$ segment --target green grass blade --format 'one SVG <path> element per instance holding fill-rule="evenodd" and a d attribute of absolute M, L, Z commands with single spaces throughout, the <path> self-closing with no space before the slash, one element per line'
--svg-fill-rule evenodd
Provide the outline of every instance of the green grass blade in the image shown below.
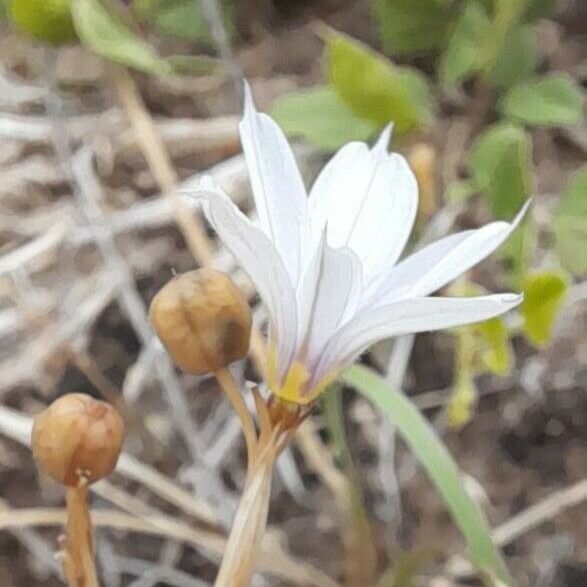
<path fill-rule="evenodd" d="M 343 380 L 358 390 L 383 411 L 398 430 L 407 444 L 417 457 L 441 493 L 455 521 L 466 539 L 471 560 L 490 577 L 495 577 L 510 587 L 514 587 L 514 582 L 499 551 L 492 541 L 490 528 L 484 515 L 464 490 L 457 466 L 435 431 L 410 400 L 401 393 L 390 388 L 382 378 L 368 368 L 356 365 L 343 373 Z"/>

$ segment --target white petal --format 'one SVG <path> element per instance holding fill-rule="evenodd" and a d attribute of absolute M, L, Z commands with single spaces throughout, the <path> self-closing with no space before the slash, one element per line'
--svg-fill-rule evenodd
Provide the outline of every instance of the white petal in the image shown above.
<path fill-rule="evenodd" d="M 249 276 L 261 298 L 267 307 L 274 335 L 279 343 L 278 356 L 278 364 L 289 363 L 295 346 L 297 323 L 295 292 L 282 260 L 269 238 L 240 211 L 228 196 L 206 179 L 203 183 L 204 190 L 195 192 L 194 196 L 201 201 L 205 215 L 218 234 L 222 242 Z"/>
<path fill-rule="evenodd" d="M 470 230 L 448 236 L 427 246 L 408 257 L 393 268 L 384 279 L 378 288 L 373 301 L 379 305 L 401 299 L 426 296 L 436 291 L 481 261 L 501 245 L 513 232 L 525 214 L 529 204 L 527 202 L 511 224 L 502 221 L 494 222 L 475 230 Z"/>
<path fill-rule="evenodd" d="M 389 142 L 390 143 L 393 130 L 393 123 L 389 123 L 384 129 L 381 133 L 379 137 L 374 145 L 371 150 L 377 155 L 388 155 Z"/>
<path fill-rule="evenodd" d="M 315 373 L 316 382 L 334 368 L 346 365 L 375 342 L 391 337 L 405 334 L 442 329 L 486 320 L 504 313 L 522 302 L 522 296 L 514 294 L 499 294 L 469 298 L 453 298 L 431 297 L 403 300 L 373 309 L 369 308 L 362 311 L 336 334 L 329 342 L 323 353 Z"/>
<path fill-rule="evenodd" d="M 363 143 L 350 143 L 341 149 L 327 165 L 319 176 L 311 192 L 309 200 L 312 239 L 316 242 L 324 227 L 328 224 L 328 243 L 334 248 L 348 246 L 356 253 L 363 265 L 366 281 L 383 266 L 388 267 L 393 265 L 401 253 L 409 236 L 416 215 L 418 190 L 416 180 L 407 163 L 401 155 L 383 153 L 384 138 L 377 142 L 379 146 L 371 150 Z M 388 131 L 384 131 L 383 138 Z"/>
<path fill-rule="evenodd" d="M 352 317 L 358 306 L 362 287 L 361 265 L 355 254 L 349 248 L 333 249 L 326 242 L 324 235 L 302 279 L 298 291 L 299 322 L 297 350 L 304 358 L 303 362 L 311 368 L 315 365 L 325 344 L 337 330 Z"/>
<path fill-rule="evenodd" d="M 307 194 L 291 149 L 283 133 L 276 123 L 268 115 L 256 112 L 249 86 L 245 83 L 245 106 L 243 119 L 239 125 L 241 140 L 250 176 L 255 203 L 262 229 L 271 239 L 282 257 L 294 284 L 298 280 L 300 269 L 301 243 L 306 239 L 308 230 L 307 209 Z"/>

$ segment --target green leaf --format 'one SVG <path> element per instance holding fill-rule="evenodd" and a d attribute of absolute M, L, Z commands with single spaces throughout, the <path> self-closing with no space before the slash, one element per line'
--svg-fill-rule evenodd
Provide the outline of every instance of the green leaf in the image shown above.
<path fill-rule="evenodd" d="M 478 391 L 473 379 L 471 371 L 467 369 L 459 370 L 456 381 L 447 406 L 447 415 L 448 423 L 451 428 L 457 429 L 461 428 L 470 422 L 473 416 L 475 406 L 478 400 Z"/>
<path fill-rule="evenodd" d="M 464 180 L 456 180 L 447 186 L 445 194 L 445 199 L 450 202 L 464 202 L 473 196 L 475 192 L 475 186 L 470 181 Z"/>
<path fill-rule="evenodd" d="M 530 274 L 525 277 L 523 290 L 524 294 L 524 300 L 521 306 L 521 312 L 524 319 L 524 331 L 528 339 L 536 345 L 544 345 L 550 340 L 554 323 L 558 313 L 564 301 L 568 287 L 567 279 L 562 273 L 551 271 L 545 271 L 538 273 Z"/>
<path fill-rule="evenodd" d="M 149 73 L 160 75 L 172 73 L 172 66 L 159 56 L 153 48 L 139 37 L 115 16 L 98 0 L 76 0 L 72 6 L 75 27 L 82 42 L 95 52 L 115 62 Z"/>
<path fill-rule="evenodd" d="M 534 22 L 539 19 L 550 16 L 555 12 L 557 5 L 557 0 L 527 0 L 525 10 L 522 16 L 523 20 L 527 22 Z"/>
<path fill-rule="evenodd" d="M 433 102 L 431 96 L 431 91 L 425 78 L 416 70 L 398 67 L 363 44 L 345 35 L 334 33 L 328 33 L 327 38 L 328 72 L 331 85 L 345 104 L 356 116 L 371 121 L 379 127 L 393 121 L 395 131 L 400 134 L 429 123 L 433 117 Z"/>
<path fill-rule="evenodd" d="M 502 246 L 498 252 L 498 256 L 506 262 L 508 270 L 505 276 L 508 284 L 512 289 L 521 290 L 524 276 L 527 270 L 528 262 L 532 254 L 536 249 L 536 228 L 530 214 L 527 214 L 518 227 Z"/>
<path fill-rule="evenodd" d="M 491 27 L 487 42 L 483 48 L 486 60 L 483 73 L 487 76 L 491 76 L 492 71 L 496 68 L 501 57 L 507 49 L 509 39 L 517 33 L 520 17 L 525 7 L 526 0 L 493 0 Z M 507 60 L 507 53 L 505 56 Z"/>
<path fill-rule="evenodd" d="M 487 77 L 492 84 L 502 87 L 507 88 L 528 78 L 534 73 L 537 65 L 536 33 L 533 26 L 517 26 L 510 29 L 498 54 L 497 61 Z"/>
<path fill-rule="evenodd" d="M 441 0 L 420 0 L 416 2 L 412 0 L 375 0 L 374 9 L 379 25 L 380 33 L 386 51 L 399 54 L 407 54 L 441 48 L 445 46 L 450 32 L 453 16 L 449 6 Z"/>
<path fill-rule="evenodd" d="M 506 115 L 528 124 L 540 126 L 555 126 L 581 123 L 583 117 L 583 102 L 582 91 L 575 83 L 571 77 L 564 74 L 555 74 L 515 85 L 500 101 L 499 109 Z"/>
<path fill-rule="evenodd" d="M 486 48 L 491 31 L 491 22 L 484 8 L 478 2 L 470 1 L 458 18 L 453 32 L 446 49 L 441 56 L 439 67 L 439 77 L 442 85 L 448 88 L 454 87 L 473 74 L 482 70 L 486 62 Z"/>
<path fill-rule="evenodd" d="M 159 31 L 170 36 L 187 40 L 198 40 L 203 38 L 207 38 L 207 28 L 201 14 L 198 0 L 174 0 L 156 1 L 152 1 L 153 21 Z"/>
<path fill-rule="evenodd" d="M 467 493 L 463 486 L 460 473 L 453 459 L 433 428 L 423 417 L 410 400 L 401 393 L 389 387 L 384 380 L 367 368 L 360 366 L 353 366 L 343 374 L 343 379 L 363 394 L 382 410 L 398 430 L 439 490 L 455 521 L 461 530 L 467 542 L 471 559 L 483 571 L 498 578 L 507 585 L 514 586 L 513 581 L 497 548 L 492 542 L 490 529 L 483 513 Z"/>
<path fill-rule="evenodd" d="M 134 0 L 133 5 L 134 12 L 143 20 L 150 22 L 161 34 L 171 37 L 191 41 L 210 41 L 211 37 L 207 24 L 201 13 L 200 0 Z M 224 24 L 229 33 L 233 32 L 231 13 L 231 6 L 226 2 L 221 2 Z"/>
<path fill-rule="evenodd" d="M 288 135 L 302 137 L 315 145 L 322 150 L 329 152 L 334 151 L 345 143 L 354 140 L 368 140 L 377 131 L 377 126 L 370 122 L 356 117 L 342 102 L 331 88 L 322 86 L 285 95 L 274 101 L 271 110 L 271 115 L 282 127 Z"/>
<path fill-rule="evenodd" d="M 73 25 L 71 11 L 71 0 L 8 0 L 7 5 L 9 18 L 21 29 L 33 37 L 57 46 L 75 40 L 77 36 Z"/>
<path fill-rule="evenodd" d="M 570 181 L 562 196 L 554 221 L 554 229 L 556 240 L 556 246 L 563 266 L 570 271 L 578 274 L 587 273 L 587 166 L 584 166 Z"/>
<path fill-rule="evenodd" d="M 511 219 L 520 208 L 530 191 L 530 138 L 521 128 L 507 124 L 498 124 L 485 131 L 477 140 L 473 147 L 469 162 L 472 179 L 478 189 L 488 198 L 495 216 L 505 219 Z"/>
<path fill-rule="evenodd" d="M 473 325 L 474 330 L 478 335 L 482 345 L 481 354 L 481 358 L 485 367 L 490 371 L 498 375 L 505 375 L 510 371 L 512 363 L 512 352 L 509 340 L 509 332 L 504 322 L 501 318 L 498 317 Z"/>

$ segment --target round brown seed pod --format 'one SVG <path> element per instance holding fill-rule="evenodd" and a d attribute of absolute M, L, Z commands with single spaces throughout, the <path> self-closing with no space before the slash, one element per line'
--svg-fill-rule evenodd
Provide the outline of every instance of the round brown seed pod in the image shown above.
<path fill-rule="evenodd" d="M 245 356 L 248 352 L 252 321 L 251 310 L 242 292 L 227 274 L 213 269 L 205 268 L 177 275 L 160 290 L 151 302 L 150 311 L 150 319 L 159 337 L 176 364 L 186 372 L 198 374 L 216 371 Z"/>
<path fill-rule="evenodd" d="M 108 403 L 97 400 L 86 394 L 73 393 L 61 396 L 35 418 L 32 434 L 32 448 L 34 456 L 40 468 L 60 484 L 72 487 L 78 486 L 82 477 L 90 483 L 109 475 L 115 467 L 121 451 L 124 438 L 124 423 L 117 411 Z"/>

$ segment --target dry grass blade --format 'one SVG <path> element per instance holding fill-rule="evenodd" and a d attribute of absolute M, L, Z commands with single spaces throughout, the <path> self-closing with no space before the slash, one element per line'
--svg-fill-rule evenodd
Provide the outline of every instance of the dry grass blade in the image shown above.
<path fill-rule="evenodd" d="M 503 547 L 509 544 L 527 532 L 554 518 L 567 509 L 575 507 L 587 500 L 587 478 L 550 495 L 517 514 L 493 530 L 492 535 L 493 540 L 498 546 Z M 475 568 L 466 560 L 455 556 L 449 562 L 450 573 L 454 578 L 464 579 L 475 575 Z"/>
<path fill-rule="evenodd" d="M 144 534 L 181 541 L 194 547 L 204 549 L 220 557 L 223 553 L 225 542 L 224 538 L 212 533 L 194 529 L 168 516 L 150 517 L 144 520 L 136 517 L 115 511 L 94 511 L 91 518 L 95 527 L 105 527 L 111 529 Z M 337 583 L 318 569 L 294 560 L 279 552 L 273 550 L 269 554 L 266 550 L 259 559 L 258 564 L 259 570 L 292 582 L 297 585 L 311 585 L 317 587 L 338 587 Z M 49 508 L 30 508 L 32 509 L 0 510 L 0 529 L 36 527 L 61 526 L 66 522 L 66 513 L 65 509 Z"/>
<path fill-rule="evenodd" d="M 209 506 L 176 484 L 170 479 L 149 466 L 142 463 L 127 453 L 123 453 L 118 461 L 117 472 L 129 479 L 136 481 L 148 488 L 155 494 L 205 524 L 218 525 L 218 520 Z M 32 426 L 32 418 L 3 406 L 0 406 L 0 433 L 29 447 Z"/>

